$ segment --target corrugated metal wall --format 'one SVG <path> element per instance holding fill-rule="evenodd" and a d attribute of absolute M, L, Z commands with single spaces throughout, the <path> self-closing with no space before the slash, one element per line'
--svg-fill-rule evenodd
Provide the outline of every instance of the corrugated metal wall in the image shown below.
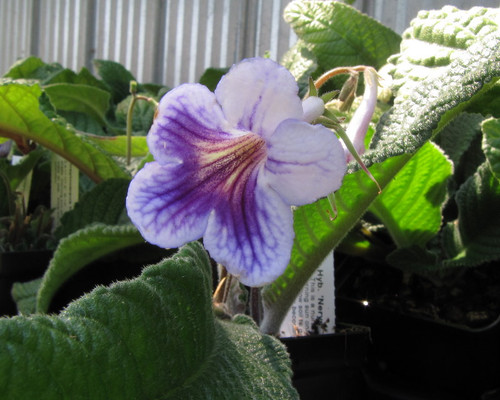
<path fill-rule="evenodd" d="M 91 67 L 92 58 L 108 59 L 121 62 L 142 82 L 155 82 L 174 86 L 182 82 L 195 82 L 207 66 L 225 67 L 245 57 L 261 55 L 268 51 L 273 59 L 278 60 L 296 39 L 282 18 L 283 9 L 290 0 L 0 0 L 0 74 L 4 73 L 14 61 L 29 55 L 36 55 L 48 62 L 56 61 L 74 70 L 84 66 Z M 425 0 L 356 0 L 354 6 L 401 33 L 420 9 L 440 8 L 447 3 L 462 8 L 468 8 L 474 5 L 500 7 L 500 0 L 475 1 Z"/>

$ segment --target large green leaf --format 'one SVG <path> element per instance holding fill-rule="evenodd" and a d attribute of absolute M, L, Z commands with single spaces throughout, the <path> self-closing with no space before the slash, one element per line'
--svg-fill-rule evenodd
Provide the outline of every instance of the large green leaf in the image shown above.
<path fill-rule="evenodd" d="M 87 140 L 84 135 L 79 135 L 62 120 L 48 118 L 40 109 L 39 98 L 43 92 L 37 84 L 30 85 L 18 83 L 7 83 L 0 86 L 0 108 L 1 112 L 0 127 L 0 135 L 17 140 L 32 140 L 67 159 L 95 181 L 116 177 L 128 177 L 127 173 L 108 155 Z"/>
<path fill-rule="evenodd" d="M 57 248 L 45 274 L 38 294 L 37 303 L 37 312 L 46 312 L 49 308 L 52 298 L 59 288 L 72 276 L 87 265 L 103 256 L 132 245 L 138 244 L 144 241 L 142 237 L 135 227 L 131 225 L 108 226 L 101 223 L 96 223 L 78 231 L 61 240 Z"/>
<path fill-rule="evenodd" d="M 10 399 L 70 400 L 77 399 L 107 400 L 190 399 L 263 399 L 299 399 L 291 384 L 290 362 L 284 347 L 274 338 L 260 334 L 256 326 L 248 318 L 241 316 L 230 322 L 221 322 L 215 319 L 211 305 L 211 270 L 209 259 L 201 245 L 195 242 L 184 247 L 176 256 L 157 265 L 146 268 L 142 275 L 135 280 L 116 283 L 109 288 L 100 287 L 71 304 L 67 309 L 57 316 L 40 315 L 0 319 L 0 385 L 3 397 Z"/>
<path fill-rule="evenodd" d="M 108 136 L 86 135 L 86 139 L 94 144 L 110 155 L 115 156 L 125 157 L 127 149 L 127 136 Z M 145 136 L 131 136 L 131 157 L 143 157 L 148 156 L 149 150 Z"/>
<path fill-rule="evenodd" d="M 476 7 L 469 10 L 460 10 L 451 6 L 446 6 L 440 10 L 420 11 L 407 30 L 403 34 L 403 40 L 400 53 L 392 57 L 389 61 L 392 65 L 393 88 L 401 99 L 409 96 L 420 87 L 422 81 L 428 79 L 429 75 L 443 76 L 448 74 L 450 65 L 457 59 L 462 59 L 459 71 L 466 65 L 468 51 L 470 47 L 490 36 L 498 36 L 498 26 L 500 22 L 500 10 Z M 485 59 L 498 63 L 498 51 L 497 58 L 492 58 L 491 51 L 483 55 Z"/>
<path fill-rule="evenodd" d="M 500 30 L 494 30 L 480 37 L 464 50 L 455 53 L 449 65 L 438 69 L 427 67 L 420 68 L 420 82 L 407 90 L 400 87 L 394 102 L 394 107 L 381 118 L 372 142 L 373 151 L 365 157 L 366 163 L 378 162 L 389 156 L 415 152 L 424 142 L 430 139 L 463 110 L 476 98 L 488 92 L 500 77 Z M 405 69 L 405 64 L 396 63 L 395 77 L 401 75 Z M 406 37 L 401 44 L 404 50 L 408 41 L 412 42 L 411 38 Z M 408 75 L 407 80 L 412 80 Z"/>
<path fill-rule="evenodd" d="M 443 262 L 443 266 L 474 266 L 482 263 L 500 258 L 500 213 L 498 212 L 500 204 L 500 181 L 494 177 L 488 165 L 484 163 L 475 174 L 466 181 L 457 192 L 456 197 L 459 212 L 457 220 L 447 224 L 443 233 L 443 241 L 445 250 L 449 258 Z"/>
<path fill-rule="evenodd" d="M 500 76 L 500 31 L 492 30 L 487 34 L 481 36 L 463 52 L 457 53 L 457 57 L 446 67 L 435 74 L 433 68 L 426 68 L 427 74 L 412 93 L 398 93 L 392 109 L 382 116 L 377 126 L 371 149 L 364 157 L 367 164 L 383 190 L 419 149 L 464 109 L 474 96 L 479 95 L 490 89 Z M 337 201 L 337 215 L 335 220 L 331 221 L 327 212 L 329 204 L 324 200 L 296 209 L 294 226 L 296 235 L 290 263 L 283 275 L 263 291 L 265 314 L 261 328 L 266 332 L 277 332 L 283 316 L 303 286 L 326 255 L 335 248 L 345 235 L 359 220 L 377 196 L 376 186 L 360 171 L 346 175 L 342 186 L 336 195 Z"/>
<path fill-rule="evenodd" d="M 385 63 L 388 57 L 398 51 L 401 38 L 393 31 L 352 7 L 339 2 L 323 2 L 302 0 L 289 3 L 284 12 L 284 17 L 302 41 L 291 52 L 301 52 L 304 45 L 313 53 L 318 62 L 321 72 L 339 66 L 370 65 L 378 69 Z"/>
<path fill-rule="evenodd" d="M 462 113 L 450 122 L 439 134 L 434 140 L 445 153 L 453 163 L 456 168 L 459 165 L 461 160 L 464 155 L 470 148 L 473 141 L 477 139 L 480 134 L 480 124 L 484 119 L 483 115 L 478 114 Z"/>
<path fill-rule="evenodd" d="M 492 172 L 497 179 L 500 179 L 500 119 L 491 118 L 483 122 L 481 126 L 483 133 L 483 150 L 485 154 Z"/>
<path fill-rule="evenodd" d="M 369 209 L 386 227 L 398 247 L 409 247 L 413 245 L 423 245 L 439 232 L 442 220 L 441 211 L 446 195 L 447 181 L 452 172 L 452 166 L 450 162 L 437 147 L 428 141 L 414 156 L 384 189 L 381 195 L 377 197 Z"/>

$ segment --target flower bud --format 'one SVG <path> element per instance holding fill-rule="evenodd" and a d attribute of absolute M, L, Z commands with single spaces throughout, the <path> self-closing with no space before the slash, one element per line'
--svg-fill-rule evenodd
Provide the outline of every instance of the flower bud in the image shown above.
<path fill-rule="evenodd" d="M 304 115 L 303 120 L 310 123 L 322 115 L 324 111 L 325 106 L 323 101 L 320 97 L 310 96 L 303 101 L 302 104 Z"/>

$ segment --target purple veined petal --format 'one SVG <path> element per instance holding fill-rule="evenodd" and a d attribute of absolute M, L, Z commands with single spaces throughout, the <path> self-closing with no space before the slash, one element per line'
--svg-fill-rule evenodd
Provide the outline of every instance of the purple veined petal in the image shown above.
<path fill-rule="evenodd" d="M 245 60 L 233 66 L 227 74 L 220 81 L 215 91 L 216 98 L 223 110 L 225 116 L 231 126 L 256 133 L 265 138 L 270 137 L 281 121 L 289 118 L 302 119 L 303 113 L 301 101 L 298 95 L 298 86 L 290 72 L 272 60 L 260 58 L 254 58 Z"/>
<path fill-rule="evenodd" d="M 189 162 L 199 151 L 200 146 L 205 146 L 210 143 L 217 142 L 225 138 L 230 138 L 239 133 L 231 130 L 213 93 L 208 90 L 205 86 L 197 84 L 184 84 L 167 93 L 160 101 L 156 118 L 148 134 L 148 146 L 156 161 L 161 163 L 176 162 Z"/>
<path fill-rule="evenodd" d="M 266 154 L 265 141 L 260 136 L 250 133 L 230 136 L 221 131 L 217 138 L 199 139 L 190 157 L 182 162 L 161 164 L 157 162 L 149 163 L 135 176 L 130 185 L 127 200 L 127 209 L 131 219 L 146 240 L 163 247 L 177 247 L 187 242 L 202 237 L 205 230 L 209 213 L 220 203 L 225 201 L 235 193 L 240 193 L 249 176 L 264 163 Z"/>
<path fill-rule="evenodd" d="M 167 248 L 179 247 L 187 242 L 201 238 L 206 228 L 209 215 L 215 203 L 213 192 L 199 187 L 199 183 L 192 172 L 180 164 L 174 164 L 162 165 L 156 162 L 147 164 L 139 171 L 130 184 L 126 200 L 126 204 L 129 217 L 147 241 L 156 245 Z"/>
<path fill-rule="evenodd" d="M 229 272 L 239 278 L 242 283 L 249 286 L 261 286 L 272 282 L 282 274 L 289 261 L 294 237 L 292 212 L 290 206 L 286 205 L 275 191 L 267 185 L 259 176 L 259 171 L 255 171 L 247 181 L 243 191 L 235 194 L 229 198 L 227 203 L 221 203 L 213 212 L 210 217 L 204 239 L 204 245 L 214 259 L 226 267 Z"/>
<path fill-rule="evenodd" d="M 311 125 L 303 121 L 291 120 L 285 120 L 278 128 L 275 133 L 268 141 L 268 157 L 264 171 L 266 179 L 271 186 L 276 190 L 286 203 L 293 205 L 301 205 L 310 203 L 333 192 L 339 188 L 346 170 L 346 160 L 342 145 L 333 132 L 320 125 Z"/>

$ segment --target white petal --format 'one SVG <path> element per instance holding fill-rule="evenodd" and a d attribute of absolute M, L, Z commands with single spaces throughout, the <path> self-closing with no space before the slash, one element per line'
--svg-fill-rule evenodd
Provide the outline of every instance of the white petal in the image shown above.
<path fill-rule="evenodd" d="M 290 118 L 302 119 L 303 115 L 302 105 L 298 93 L 298 86 L 289 71 L 272 60 L 260 58 L 254 58 L 245 60 L 235 65 L 231 69 L 221 80 L 216 89 L 215 94 L 227 120 L 234 128 L 252 131 L 266 138 L 272 135 L 279 123 L 284 120 Z"/>
<path fill-rule="evenodd" d="M 325 106 L 323 100 L 320 98 L 315 96 L 311 96 L 307 98 L 302 102 L 304 113 L 303 120 L 310 123 L 322 115 L 324 111 Z"/>
<path fill-rule="evenodd" d="M 340 142 L 333 132 L 320 125 L 311 125 L 302 121 L 288 120 L 280 124 L 274 135 L 268 141 L 268 159 L 265 166 L 265 176 L 270 185 L 278 192 L 285 202 L 292 205 L 301 205 L 313 202 L 319 198 L 323 197 L 339 188 L 346 170 L 346 161 L 344 151 Z"/>

